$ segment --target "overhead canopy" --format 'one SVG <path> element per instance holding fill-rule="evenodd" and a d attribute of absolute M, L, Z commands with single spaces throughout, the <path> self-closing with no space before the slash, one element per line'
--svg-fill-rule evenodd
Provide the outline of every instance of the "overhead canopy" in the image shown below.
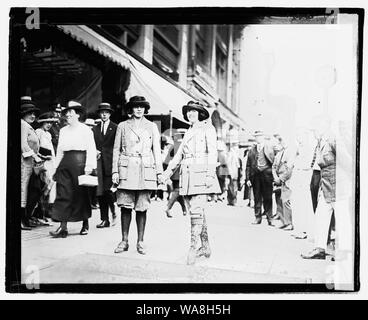
<path fill-rule="evenodd" d="M 191 96 L 162 77 L 150 69 L 133 57 L 129 56 L 131 76 L 130 85 L 126 92 L 127 99 L 136 95 L 144 96 L 149 101 L 151 108 L 149 113 L 155 115 L 169 115 L 171 110 L 172 116 L 183 122 L 187 123 L 184 119 L 182 113 L 182 106 L 188 103 L 188 101 L 193 100 Z"/>
<path fill-rule="evenodd" d="M 59 28 L 76 40 L 83 43 L 91 49 L 108 58 L 112 61 L 122 66 L 123 68 L 128 69 L 129 67 L 129 62 L 128 57 L 125 51 L 111 42 L 94 31 L 86 26 L 82 25 L 58 25 Z"/>

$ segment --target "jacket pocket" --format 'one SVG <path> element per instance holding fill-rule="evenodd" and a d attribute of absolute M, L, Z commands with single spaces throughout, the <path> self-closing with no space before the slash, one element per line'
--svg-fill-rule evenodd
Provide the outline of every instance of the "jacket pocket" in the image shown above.
<path fill-rule="evenodd" d="M 206 166 L 199 164 L 193 164 L 189 167 L 190 181 L 192 181 L 191 185 L 192 184 L 195 188 L 196 187 L 206 186 L 207 178 L 207 173 L 208 171 Z"/>
<path fill-rule="evenodd" d="M 123 180 L 127 180 L 128 176 L 128 166 L 129 160 L 127 159 L 120 159 L 118 164 L 119 172 L 119 179 Z"/>
<path fill-rule="evenodd" d="M 157 181 L 157 176 L 155 167 L 147 165 L 144 165 L 144 180 L 147 181 Z"/>

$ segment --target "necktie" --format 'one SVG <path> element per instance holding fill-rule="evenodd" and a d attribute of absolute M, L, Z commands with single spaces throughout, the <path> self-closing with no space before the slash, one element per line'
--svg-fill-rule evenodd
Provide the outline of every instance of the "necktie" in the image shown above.
<path fill-rule="evenodd" d="M 319 149 L 321 140 L 319 139 L 314 151 L 313 157 L 311 165 L 311 168 L 313 168 L 316 161 L 317 153 L 317 152 Z"/>
<path fill-rule="evenodd" d="M 102 135 L 105 135 L 105 122 L 102 122 L 101 131 Z"/>

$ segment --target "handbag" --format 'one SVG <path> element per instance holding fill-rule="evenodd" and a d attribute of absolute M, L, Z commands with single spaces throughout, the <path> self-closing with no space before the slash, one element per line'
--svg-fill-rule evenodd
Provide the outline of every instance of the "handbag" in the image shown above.
<path fill-rule="evenodd" d="M 97 176 L 87 175 L 82 175 L 78 176 L 78 184 L 81 186 L 88 186 L 93 187 L 98 185 L 98 178 Z"/>

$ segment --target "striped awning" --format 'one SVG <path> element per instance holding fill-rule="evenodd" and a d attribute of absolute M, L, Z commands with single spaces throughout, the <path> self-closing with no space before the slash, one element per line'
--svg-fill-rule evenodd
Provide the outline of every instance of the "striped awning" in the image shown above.
<path fill-rule="evenodd" d="M 129 62 L 127 54 L 124 50 L 108 40 L 91 29 L 84 25 L 58 25 L 59 29 L 60 29 L 73 38 L 78 41 L 84 44 L 90 48 L 126 69 L 129 69 Z"/>

